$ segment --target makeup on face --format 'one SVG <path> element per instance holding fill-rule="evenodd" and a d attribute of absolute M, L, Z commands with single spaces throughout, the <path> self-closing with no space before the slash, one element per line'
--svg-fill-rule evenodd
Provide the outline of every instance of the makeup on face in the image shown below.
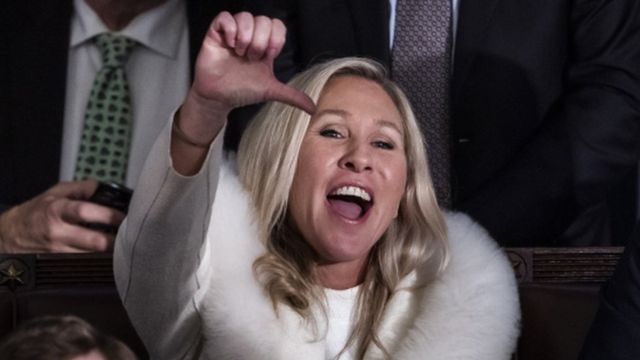
<path fill-rule="evenodd" d="M 290 195 L 288 211 L 296 227 L 324 263 L 362 263 L 396 216 L 406 185 L 407 167 L 404 146 L 403 120 L 393 101 L 380 85 L 370 80 L 354 76 L 340 76 L 329 80 L 318 101 L 317 110 L 312 118 L 300 150 L 296 171 Z"/>

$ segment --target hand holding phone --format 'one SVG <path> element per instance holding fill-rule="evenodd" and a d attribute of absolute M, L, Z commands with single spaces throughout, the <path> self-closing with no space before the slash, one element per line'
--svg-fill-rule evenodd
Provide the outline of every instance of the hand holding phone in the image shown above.
<path fill-rule="evenodd" d="M 133 194 L 133 190 L 123 185 L 112 182 L 100 182 L 95 192 L 88 200 L 91 202 L 116 209 L 126 214 L 128 210 L 129 203 Z M 93 224 L 85 224 L 89 228 L 115 234 L 118 231 L 116 227 L 108 225 L 91 223 Z"/>
<path fill-rule="evenodd" d="M 114 208 L 126 214 L 128 210 L 129 203 L 133 194 L 133 190 L 126 187 L 126 186 L 111 182 L 100 182 L 94 194 L 89 199 L 89 201 L 102 205 Z"/>

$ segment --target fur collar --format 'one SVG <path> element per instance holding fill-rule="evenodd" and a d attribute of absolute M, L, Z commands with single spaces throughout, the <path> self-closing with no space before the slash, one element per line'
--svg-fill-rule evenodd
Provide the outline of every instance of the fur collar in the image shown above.
<path fill-rule="evenodd" d="M 435 282 L 420 290 L 399 290 L 389 301 L 379 333 L 381 339 L 396 359 L 509 359 L 514 350 L 519 331 L 519 305 L 516 282 L 509 262 L 501 250 L 482 228 L 465 215 L 458 213 L 446 213 L 450 242 L 450 265 Z M 270 301 L 252 274 L 253 260 L 264 252 L 264 247 L 256 241 L 256 228 L 252 221 L 247 198 L 233 171 L 226 165 L 221 172 L 204 253 L 212 266 L 204 270 L 212 280 L 204 292 L 205 300 L 202 308 L 204 343 L 201 358 L 216 359 L 325 359 L 324 341 L 316 338 L 296 314 L 284 306 L 279 307 L 279 318 L 275 315 Z M 365 359 L 380 359 L 383 354 L 373 345 L 367 352 Z M 413 273 L 401 285 L 412 285 L 421 274 Z"/>

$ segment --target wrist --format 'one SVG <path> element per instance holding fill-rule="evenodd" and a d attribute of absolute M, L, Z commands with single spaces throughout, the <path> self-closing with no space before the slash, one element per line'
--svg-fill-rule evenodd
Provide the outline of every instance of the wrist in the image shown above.
<path fill-rule="evenodd" d="M 172 124 L 172 137 L 184 143 L 198 148 L 207 149 L 210 145 L 212 141 L 204 142 L 199 142 L 196 140 L 191 138 L 181 130 L 179 122 L 180 122 L 180 115 L 178 110 Z"/>
<path fill-rule="evenodd" d="M 199 147 L 208 146 L 223 127 L 232 108 L 213 100 L 203 98 L 191 90 L 188 95 L 184 103 L 176 115 L 174 120 L 173 131 L 178 137 L 186 142 Z"/>

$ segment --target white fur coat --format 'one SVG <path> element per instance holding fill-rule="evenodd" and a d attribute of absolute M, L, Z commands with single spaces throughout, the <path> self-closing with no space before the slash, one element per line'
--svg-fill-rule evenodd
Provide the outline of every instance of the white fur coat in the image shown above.
<path fill-rule="evenodd" d="M 277 318 L 270 301 L 251 271 L 253 262 L 265 250 L 258 241 L 246 195 L 242 190 L 233 171 L 223 164 L 220 137 L 215 141 L 204 169 L 193 178 L 183 178 L 173 171 L 167 154 L 169 135 L 166 129 L 153 150 L 137 189 L 128 218 L 118 235 L 114 259 L 116 282 L 127 311 L 153 359 L 297 359 L 322 360 L 326 358 L 324 341 L 315 337 L 295 313 L 282 305 Z M 398 290 L 387 305 L 379 334 L 383 343 L 395 359 L 469 359 L 506 360 L 514 350 L 519 332 L 519 306 L 516 281 L 507 258 L 483 229 L 463 214 L 448 213 L 446 217 L 450 240 L 450 264 L 440 278 L 421 290 Z M 381 353 L 373 344 L 366 353 L 365 359 L 383 358 Z M 413 284 L 421 274 L 413 273 L 402 281 L 401 289 Z"/>

